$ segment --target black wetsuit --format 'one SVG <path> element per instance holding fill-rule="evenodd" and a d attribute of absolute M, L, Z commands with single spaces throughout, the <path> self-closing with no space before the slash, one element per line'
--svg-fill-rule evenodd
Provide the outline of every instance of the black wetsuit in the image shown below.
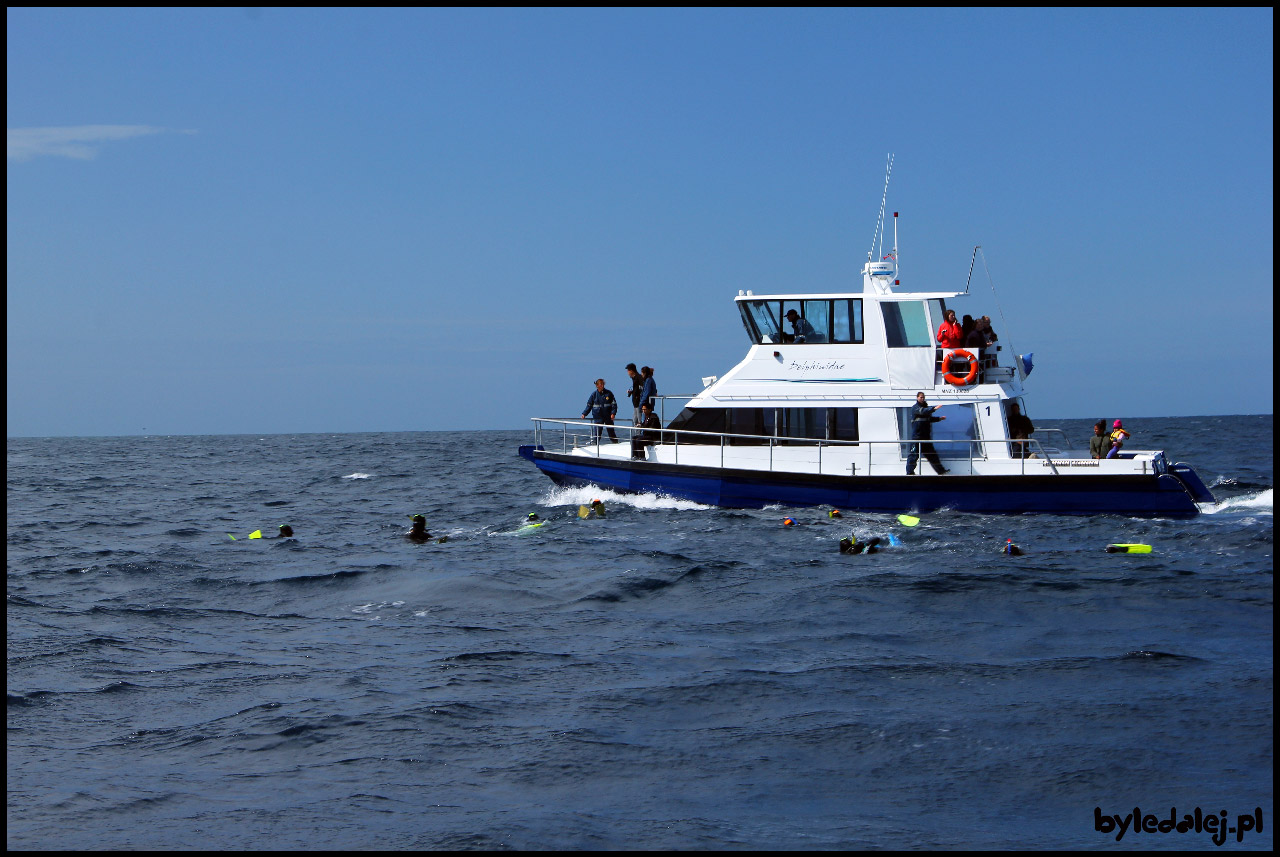
<path fill-rule="evenodd" d="M 932 415 L 938 407 L 918 404 L 912 406 L 911 431 L 912 439 L 920 441 L 932 439 L 932 423 L 943 419 Z M 921 453 L 940 475 L 948 471 L 943 465 L 932 443 L 911 443 L 906 468 L 907 475 L 914 475 L 917 462 Z"/>

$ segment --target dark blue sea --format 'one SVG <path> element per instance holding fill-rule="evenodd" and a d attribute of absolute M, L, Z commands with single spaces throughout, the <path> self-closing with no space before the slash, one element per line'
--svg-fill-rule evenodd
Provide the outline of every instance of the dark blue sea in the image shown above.
<path fill-rule="evenodd" d="M 913 528 L 884 513 L 828 518 L 826 508 L 720 509 L 656 496 L 556 487 L 515 453 L 533 432 L 8 439 L 7 846 L 20 849 L 863 849 L 1272 849 L 1273 837 L 1273 425 L 1271 415 L 1133 420 L 1133 448 L 1160 448 L 1195 467 L 1219 500 L 1194 520 L 931 513 Z M 839 538 L 894 534 L 902 545 L 868 557 L 838 554 Z M 414 544 L 401 537 L 416 512 L 446 544 Z M 1086 447 L 1092 419 L 1036 422 L 1064 429 Z M 1199 829 L 1160 831 L 1157 822 L 1200 813 Z M 1106 554 L 1111 542 L 1152 544 L 1149 555 Z M 602 498 L 606 517 L 579 519 L 578 506 Z M 289 523 L 295 539 L 246 539 Z M 1230 832 L 1218 847 L 1208 826 L 1225 815 Z M 531 510 L 549 523 L 517 533 Z M 1136 806 L 1154 832 L 1128 827 Z M 1026 555 L 1002 554 L 1006 538 Z"/>

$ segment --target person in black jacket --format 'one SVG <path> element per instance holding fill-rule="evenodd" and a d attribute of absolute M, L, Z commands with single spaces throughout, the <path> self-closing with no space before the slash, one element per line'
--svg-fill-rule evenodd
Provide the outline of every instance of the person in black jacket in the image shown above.
<path fill-rule="evenodd" d="M 661 421 L 657 415 L 653 414 L 648 403 L 641 403 L 642 420 L 639 425 L 646 431 L 633 432 L 632 447 L 632 458 L 642 459 L 646 457 L 645 447 L 655 444 L 660 438 Z"/>
<path fill-rule="evenodd" d="M 988 345 L 994 344 L 998 341 L 998 337 L 991 325 L 991 320 L 989 316 L 983 316 L 981 320 L 983 333 L 988 341 Z"/>
<path fill-rule="evenodd" d="M 1021 413 L 1018 403 L 1010 403 L 1007 420 L 1011 439 L 1028 440 L 1035 429 L 1030 419 Z M 1011 450 L 1013 457 L 1027 458 L 1031 456 L 1030 444 L 1024 443 L 1011 443 Z"/>
<path fill-rule="evenodd" d="M 629 378 L 631 379 L 632 387 L 626 391 L 633 404 L 633 425 L 639 425 L 641 419 L 640 410 L 641 395 L 644 379 L 642 375 L 637 369 L 635 363 L 628 363 L 625 368 Z"/>
<path fill-rule="evenodd" d="M 912 407 L 911 420 L 911 438 L 917 441 L 932 440 L 932 423 L 946 419 L 946 416 L 933 416 L 938 407 L 928 406 L 924 392 L 919 392 L 916 398 L 916 405 Z M 917 462 L 922 453 L 940 476 L 949 471 L 944 467 L 932 443 L 911 443 L 906 468 L 907 475 L 914 475 Z"/>

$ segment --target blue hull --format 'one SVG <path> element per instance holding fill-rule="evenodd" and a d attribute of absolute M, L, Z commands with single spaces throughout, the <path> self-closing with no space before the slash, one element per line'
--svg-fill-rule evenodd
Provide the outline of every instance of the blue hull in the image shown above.
<path fill-rule="evenodd" d="M 928 512 L 944 508 L 979 513 L 1118 514 L 1149 517 L 1191 517 L 1200 513 L 1192 492 L 1213 500 L 1192 472 L 1193 487 L 1175 475 L 1075 476 L 1071 475 L 993 476 L 835 476 L 665 465 L 653 462 L 587 458 L 546 452 L 535 446 L 520 446 L 519 452 L 559 485 L 597 485 L 628 493 L 655 493 L 729 508 L 760 508 L 767 505 L 802 506 L 828 505 L 847 510 L 887 512 Z"/>

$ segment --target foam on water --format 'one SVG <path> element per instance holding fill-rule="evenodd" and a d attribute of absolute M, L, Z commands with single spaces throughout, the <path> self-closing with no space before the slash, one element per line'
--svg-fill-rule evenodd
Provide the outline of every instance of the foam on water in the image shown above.
<path fill-rule="evenodd" d="M 682 511 L 711 509 L 713 507 L 691 501 L 650 493 L 637 494 L 617 493 L 607 488 L 589 487 L 554 487 L 548 490 L 541 501 L 546 506 L 573 506 L 586 505 L 597 499 L 602 501 L 607 509 L 610 504 L 621 504 L 644 510 L 673 510 Z"/>
<path fill-rule="evenodd" d="M 1203 514 L 1216 514 L 1226 512 L 1249 512 L 1269 514 L 1273 514 L 1273 487 L 1264 490 L 1226 499 L 1218 503 L 1198 504 Z"/>
<path fill-rule="evenodd" d="M 370 478 L 370 474 L 358 472 L 356 472 L 343 477 L 341 478 L 345 479 L 349 479 L 353 480 L 358 479 L 366 479 Z"/>

